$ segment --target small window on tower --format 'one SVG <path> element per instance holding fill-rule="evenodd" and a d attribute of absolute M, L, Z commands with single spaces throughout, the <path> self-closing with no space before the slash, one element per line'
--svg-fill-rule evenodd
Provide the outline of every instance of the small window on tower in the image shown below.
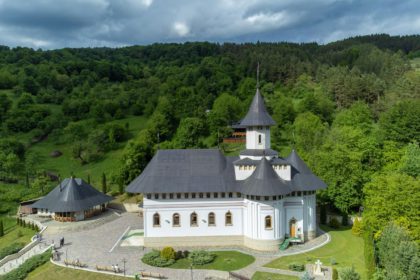
<path fill-rule="evenodd" d="M 261 144 L 262 142 L 262 135 L 258 135 L 258 144 Z"/>

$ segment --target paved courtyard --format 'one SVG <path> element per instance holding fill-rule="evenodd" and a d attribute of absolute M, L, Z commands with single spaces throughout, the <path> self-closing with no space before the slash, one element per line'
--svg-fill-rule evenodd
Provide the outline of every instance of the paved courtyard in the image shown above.
<path fill-rule="evenodd" d="M 81 263 L 87 264 L 89 269 L 95 270 L 96 265 L 107 266 L 118 264 L 119 267 L 123 268 L 123 260 L 126 259 L 126 273 L 130 275 L 143 271 L 158 273 L 165 275 L 169 279 L 191 279 L 191 270 L 162 268 L 152 267 L 144 264 L 139 260 L 148 250 L 143 250 L 138 247 L 128 247 L 120 246 L 121 240 L 124 235 L 131 230 L 142 229 L 142 219 L 138 214 L 130 213 L 124 213 L 119 216 L 115 214 L 116 218 L 89 228 L 84 227 L 77 230 L 59 232 L 55 229 L 48 230 L 44 233 L 43 237 L 48 244 L 53 241 L 57 246 L 61 237 L 65 238 L 65 245 L 61 248 L 57 250 L 61 253 L 59 262 L 63 263 L 66 258 L 71 261 L 78 259 Z M 323 234 L 314 240 L 298 246 L 294 246 L 287 250 L 276 253 L 260 253 L 242 248 L 237 250 L 253 255 L 256 259 L 254 263 L 247 267 L 236 271 L 244 276 L 251 277 L 255 271 L 278 272 L 276 273 L 292 274 L 288 271 L 284 271 L 268 268 L 264 268 L 263 265 L 272 260 L 281 256 L 299 253 L 321 246 L 329 242 L 329 234 Z M 203 279 L 210 277 L 221 279 L 227 279 L 228 275 L 227 272 L 216 271 L 212 270 L 193 270 L 193 275 L 194 279 Z"/>

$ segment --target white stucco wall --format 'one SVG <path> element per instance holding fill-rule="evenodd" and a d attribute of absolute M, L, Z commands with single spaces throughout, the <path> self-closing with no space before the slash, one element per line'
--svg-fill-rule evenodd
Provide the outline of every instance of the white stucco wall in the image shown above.
<path fill-rule="evenodd" d="M 291 166 L 289 165 L 280 165 L 280 168 L 274 168 L 275 171 L 279 177 L 285 180 L 291 181 Z"/>
<path fill-rule="evenodd" d="M 265 127 L 264 126 L 260 127 L 248 127 L 246 130 L 246 148 L 249 149 L 269 149 L 271 146 L 270 131 L 269 127 Z M 260 134 L 261 136 L 261 145 L 258 141 L 258 138 Z"/>
<path fill-rule="evenodd" d="M 161 200 L 145 199 L 143 204 L 145 229 L 145 237 L 205 236 L 236 235 L 243 235 L 243 202 L 242 198 L 220 198 L 216 199 L 197 198 L 195 199 L 180 199 L 168 200 L 170 199 Z M 194 211 L 198 216 L 198 226 L 190 226 L 190 216 Z M 180 214 L 180 226 L 172 226 L 172 218 L 174 213 Z M 211 211 L 215 214 L 215 226 L 209 226 L 208 221 L 208 215 Z M 153 226 L 153 215 L 158 212 L 160 216 L 160 227 Z M 232 225 L 225 225 L 225 215 L 229 210 L 232 215 Z"/>
<path fill-rule="evenodd" d="M 200 236 L 243 236 L 255 240 L 278 240 L 283 239 L 285 235 L 290 233 L 289 222 L 292 218 L 296 220 L 296 235 L 303 235 L 306 231 L 316 230 L 316 199 L 315 194 L 298 196 L 291 196 L 278 200 L 258 200 L 252 200 L 240 197 L 236 197 L 236 192 L 233 198 L 220 198 L 220 193 L 218 198 L 198 198 L 192 199 L 190 194 L 189 199 L 182 198 L 180 199 L 144 199 L 144 219 L 145 237 L 177 237 Z M 190 216 L 194 211 L 198 216 L 198 226 L 190 226 Z M 211 212 L 215 213 L 216 221 L 215 226 L 209 226 L 208 221 L 208 214 Z M 180 214 L 180 226 L 172 226 L 172 218 L 174 213 Z M 225 225 L 225 215 L 229 210 L 232 215 L 232 226 Z M 160 215 L 160 226 L 157 227 L 153 226 L 153 216 L 156 212 Z M 269 229 L 265 228 L 265 217 L 271 215 L 272 225 Z"/>

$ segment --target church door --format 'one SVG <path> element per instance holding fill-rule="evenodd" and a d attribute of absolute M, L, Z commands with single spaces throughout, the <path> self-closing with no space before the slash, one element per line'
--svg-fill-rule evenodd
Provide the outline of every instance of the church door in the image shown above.
<path fill-rule="evenodd" d="M 296 221 L 293 219 L 292 219 L 289 224 L 290 230 L 290 237 L 295 237 L 296 235 Z"/>

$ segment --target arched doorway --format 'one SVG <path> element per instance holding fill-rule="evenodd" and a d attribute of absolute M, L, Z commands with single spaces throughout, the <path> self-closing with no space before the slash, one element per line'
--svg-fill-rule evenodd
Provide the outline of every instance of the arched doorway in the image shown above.
<path fill-rule="evenodd" d="M 289 236 L 293 238 L 294 237 L 296 237 L 296 220 L 297 219 L 293 218 L 289 221 Z"/>

